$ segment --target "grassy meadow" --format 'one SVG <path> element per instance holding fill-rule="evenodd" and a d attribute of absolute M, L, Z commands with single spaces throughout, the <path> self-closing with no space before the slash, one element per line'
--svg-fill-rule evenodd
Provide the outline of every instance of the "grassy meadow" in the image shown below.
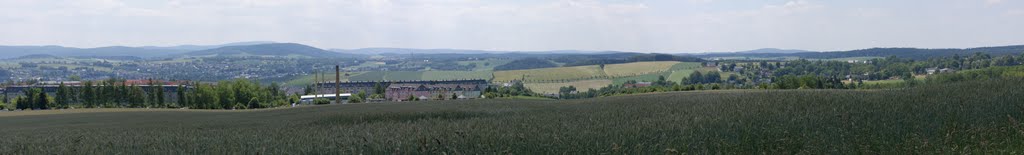
<path fill-rule="evenodd" d="M 645 74 L 655 73 L 669 71 L 674 65 L 682 63 L 675 61 L 660 61 L 656 62 L 642 62 L 619 64 L 610 64 L 605 66 L 604 71 L 606 75 L 614 77 L 629 76 L 633 76 Z"/>
<path fill-rule="evenodd" d="M 592 65 L 590 66 L 562 67 L 521 70 L 500 71 L 494 72 L 494 81 L 503 82 L 514 80 L 518 80 L 524 78 L 528 81 L 543 81 L 566 80 L 578 80 L 595 77 L 601 77 L 605 76 L 604 71 L 598 66 Z"/>
<path fill-rule="evenodd" d="M 493 75 L 493 71 L 424 71 L 421 78 L 423 80 L 449 80 L 470 79 L 483 79 L 487 80 L 491 79 Z"/>
<path fill-rule="evenodd" d="M 552 83 L 528 83 L 524 84 L 524 86 L 531 89 L 532 91 L 545 94 L 557 94 L 560 88 L 570 86 L 576 87 L 578 91 L 586 91 L 589 89 L 599 89 L 607 86 L 614 82 L 611 80 L 598 79 L 596 80 L 585 80 L 568 82 Z"/>
<path fill-rule="evenodd" d="M 115 109 L 95 111 L 25 111 L 0 113 L 0 154 L 456 154 L 809 154 L 1024 154 L 1024 85 L 1022 80 L 956 83 L 945 85 L 923 85 L 915 88 L 880 90 L 742 90 L 658 93 L 577 100 L 521 100 L 511 99 L 314 106 L 247 111 Z"/>

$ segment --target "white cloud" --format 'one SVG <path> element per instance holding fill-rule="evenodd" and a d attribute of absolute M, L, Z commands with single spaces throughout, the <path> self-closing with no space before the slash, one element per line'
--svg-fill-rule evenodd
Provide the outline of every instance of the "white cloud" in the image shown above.
<path fill-rule="evenodd" d="M 180 0 L 158 1 L 80 0 L 73 1 L 41 0 L 34 1 L 0 0 L 0 44 L 56 44 L 77 46 L 210 44 L 239 41 L 266 40 L 303 43 L 326 48 L 401 47 L 418 48 L 458 48 L 512 50 L 540 50 L 563 49 L 645 51 L 718 51 L 739 50 L 768 47 L 831 50 L 893 45 L 925 47 L 950 45 L 959 41 L 967 45 L 982 44 L 971 40 L 973 32 L 1002 31 L 989 36 L 1000 43 L 1019 41 L 1024 32 L 1009 27 L 1024 27 L 1018 19 L 1023 11 L 994 11 L 984 14 L 985 6 L 948 5 L 943 2 L 963 0 L 941 0 L 930 4 L 879 2 L 847 2 L 861 5 L 854 8 L 834 1 L 792 0 L 769 4 L 764 2 L 703 0 L 673 1 L 615 1 L 593 0 L 516 1 L 452 0 L 307 0 L 297 1 L 259 0 Z M 957 26 L 947 21 L 968 21 L 974 25 L 996 25 L 980 30 L 970 25 Z M 964 38 L 938 41 L 934 38 Z M 977 4 L 976 0 L 966 2 Z"/>
<path fill-rule="evenodd" d="M 805 0 L 791 0 L 793 1 L 789 1 L 782 5 L 767 5 L 764 7 L 766 10 L 773 11 L 780 11 L 787 14 L 792 13 L 796 13 L 814 10 L 817 9 L 823 8 L 824 6 L 819 4 L 813 3 L 809 1 Z"/>
<path fill-rule="evenodd" d="M 992 5 L 999 4 L 1005 1 L 1003 0 L 984 0 L 986 5 Z"/>
<path fill-rule="evenodd" d="M 1005 15 L 1012 16 L 1024 16 L 1024 9 L 1012 9 L 1014 10 L 1009 10 L 1005 12 Z"/>

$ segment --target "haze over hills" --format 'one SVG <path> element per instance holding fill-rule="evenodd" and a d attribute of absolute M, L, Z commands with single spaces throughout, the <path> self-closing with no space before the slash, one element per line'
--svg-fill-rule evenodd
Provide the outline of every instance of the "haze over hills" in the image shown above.
<path fill-rule="evenodd" d="M 922 60 L 934 57 L 960 55 L 968 55 L 976 53 L 984 53 L 998 56 L 1002 55 L 1021 54 L 1024 50 L 1024 45 L 1014 45 L 1010 46 L 1005 46 L 983 47 L 957 49 L 953 48 L 949 49 L 933 49 L 911 48 L 874 48 L 854 50 L 844 51 L 818 52 L 775 53 L 754 52 L 740 53 L 742 52 L 730 53 L 719 53 L 692 54 L 690 55 L 703 58 L 720 57 L 796 57 L 808 59 L 825 59 L 851 57 L 886 57 L 893 56 L 901 58 Z"/>
<path fill-rule="evenodd" d="M 607 51 L 556 50 L 546 51 L 502 51 L 455 49 L 423 49 L 401 48 L 371 48 L 349 49 L 334 49 L 326 50 L 306 45 L 295 43 L 279 43 L 268 41 L 251 41 L 214 45 L 184 45 L 163 47 L 157 46 L 130 47 L 124 46 L 114 46 L 91 48 L 81 48 L 58 46 L 0 46 L 0 59 L 7 58 L 14 58 L 28 55 L 39 54 L 53 55 L 59 57 L 133 57 L 142 58 L 194 56 L 279 56 L 324 57 L 367 57 L 373 55 L 397 55 L 416 54 L 442 56 L 446 54 L 478 54 L 482 55 L 505 54 L 603 54 L 626 53 L 644 53 L 642 52 Z M 979 52 L 998 55 L 1014 54 L 1024 52 L 1024 45 L 1017 45 L 1013 46 L 1005 46 L 953 49 L 890 48 L 872 48 L 855 50 L 822 52 L 806 50 L 767 48 L 744 51 L 727 52 L 676 54 L 703 58 L 724 57 L 794 57 L 814 59 L 819 59 L 850 57 L 880 57 L 895 56 L 903 58 L 922 59 L 933 56 L 951 56 L 956 54 L 965 55 Z"/>
<path fill-rule="evenodd" d="M 176 50 L 195 51 L 204 50 L 218 48 L 228 46 L 236 46 L 251 45 L 266 44 L 275 43 L 277 42 L 267 41 L 250 41 L 246 42 L 239 42 L 231 43 L 216 45 L 182 45 L 166 47 L 156 46 L 144 46 L 139 48 L 151 49 L 155 49 Z"/>
<path fill-rule="evenodd" d="M 512 53 L 535 54 L 599 54 L 620 53 L 624 53 L 619 51 L 593 51 L 571 50 L 560 50 L 538 51 L 507 51 L 485 50 L 455 49 L 424 49 L 402 48 L 360 48 L 358 49 L 332 49 L 329 51 L 351 54 L 377 55 L 394 54 L 408 54 L 412 53 L 417 54 L 503 54 Z"/>
<path fill-rule="evenodd" d="M 227 46 L 250 45 L 272 43 L 274 42 L 258 41 L 260 42 L 242 42 L 217 45 L 183 45 L 167 47 L 151 46 L 136 47 L 118 46 L 113 46 L 90 48 L 80 48 L 51 45 L 43 46 L 0 46 L 0 59 L 7 58 L 14 58 L 28 55 L 39 54 L 44 54 L 62 57 L 98 57 L 121 56 L 128 56 L 144 58 L 151 57 L 167 56 L 186 53 L 187 52 L 217 48 Z"/>
<path fill-rule="evenodd" d="M 769 48 L 761 48 L 763 49 L 758 49 L 746 51 L 739 51 L 734 53 L 797 53 L 814 52 L 818 52 L 816 51 L 801 50 L 791 49 L 787 49 Z"/>
<path fill-rule="evenodd" d="M 243 45 L 237 46 L 228 46 L 211 49 L 197 51 L 185 53 L 184 55 L 193 56 L 208 56 L 212 55 L 219 56 L 291 56 L 314 57 L 339 57 L 344 54 L 329 51 L 306 45 L 294 43 L 271 43 L 269 44 Z"/>

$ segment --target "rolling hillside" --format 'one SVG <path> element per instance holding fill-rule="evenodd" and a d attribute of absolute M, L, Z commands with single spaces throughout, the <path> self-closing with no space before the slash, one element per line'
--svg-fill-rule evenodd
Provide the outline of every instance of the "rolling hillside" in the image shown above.
<path fill-rule="evenodd" d="M 14 58 L 28 55 L 43 54 L 61 57 L 78 57 L 85 56 L 92 57 L 115 56 L 153 57 L 172 55 L 187 52 L 186 50 L 164 49 L 151 49 L 134 47 L 116 46 L 92 48 L 79 48 L 56 46 L 0 46 L 0 58 Z"/>
<path fill-rule="evenodd" d="M 237 46 L 229 46 L 212 49 L 191 52 L 185 53 L 185 55 L 194 56 L 275 56 L 284 57 L 288 56 L 311 57 L 338 57 L 343 56 L 342 54 L 321 49 L 305 45 L 293 43 L 272 43 L 270 44 L 247 45 Z"/>
<path fill-rule="evenodd" d="M 692 62 L 660 61 L 652 62 L 638 62 L 630 63 L 605 65 L 603 69 L 598 65 L 567 67 L 545 68 L 537 69 L 500 71 L 496 71 L 494 81 L 501 82 L 524 79 L 528 82 L 547 82 L 570 81 L 596 79 L 627 78 L 630 77 L 658 74 L 659 75 L 669 73 L 678 70 L 685 70 L 698 68 L 700 63 Z"/>
<path fill-rule="evenodd" d="M 853 57 L 886 57 L 893 56 L 901 58 L 920 60 L 924 60 L 929 58 L 959 55 L 970 55 L 976 53 L 984 53 L 994 55 L 1010 55 L 1024 53 L 1024 45 L 1017 45 L 1013 46 L 981 47 L 976 48 L 954 49 L 933 49 L 911 48 L 874 48 L 854 50 L 844 51 L 822 52 L 809 52 L 787 53 L 721 53 L 699 54 L 694 56 L 705 58 L 720 57 L 751 57 L 755 58 L 778 57 L 795 57 L 807 59 L 829 59 Z"/>

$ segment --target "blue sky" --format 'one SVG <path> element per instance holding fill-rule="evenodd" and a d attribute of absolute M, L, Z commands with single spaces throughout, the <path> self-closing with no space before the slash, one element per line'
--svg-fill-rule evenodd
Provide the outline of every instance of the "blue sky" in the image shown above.
<path fill-rule="evenodd" d="M 496 50 L 610 50 L 648 52 L 706 52 L 747 50 L 761 48 L 777 48 L 831 51 L 878 47 L 956 48 L 1024 44 L 1024 2 L 1017 0 L 863 0 L 854 1 L 824 0 L 566 0 L 531 0 L 509 1 L 485 0 L 171 0 L 164 1 L 147 0 L 0 0 L 0 45 L 62 45 L 78 47 L 121 45 L 129 46 L 199 44 L 216 44 L 243 41 L 270 41 L 303 43 L 323 48 L 364 48 L 368 47 L 443 48 Z"/>

